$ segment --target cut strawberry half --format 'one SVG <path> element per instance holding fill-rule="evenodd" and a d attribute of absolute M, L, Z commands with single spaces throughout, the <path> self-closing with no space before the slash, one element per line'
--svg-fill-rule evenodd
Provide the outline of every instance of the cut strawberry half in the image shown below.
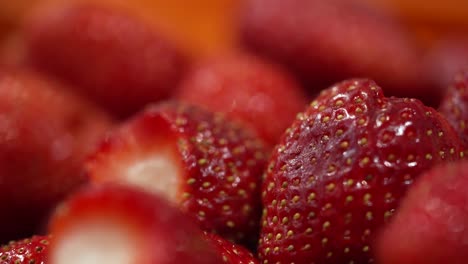
<path fill-rule="evenodd" d="M 117 182 L 140 187 L 150 192 L 162 194 L 198 220 L 204 230 L 215 232 L 234 240 L 254 239 L 257 230 L 260 211 L 259 186 L 265 162 L 266 154 L 263 145 L 251 131 L 219 114 L 212 113 L 201 108 L 173 102 L 151 106 L 124 124 L 107 138 L 86 164 L 86 169 L 92 181 L 97 184 L 104 182 Z"/>
<path fill-rule="evenodd" d="M 50 223 L 50 231 L 54 234 L 48 258 L 49 264 L 100 264 L 104 263 L 127 264 L 136 264 L 211 263 L 221 263 L 221 258 L 203 238 L 203 234 L 190 219 L 162 198 L 139 189 L 115 185 L 102 185 L 82 190 L 74 195 L 57 210 Z"/>
<path fill-rule="evenodd" d="M 128 124 L 124 125 L 101 143 L 97 151 L 91 157 L 86 164 L 86 168 L 93 182 L 97 183 L 111 181 L 120 181 L 141 187 L 150 192 L 160 192 L 165 194 L 170 199 L 174 201 L 180 201 L 182 193 L 180 189 L 183 172 L 181 168 L 183 168 L 181 157 L 178 153 L 177 144 L 177 134 L 170 131 L 170 124 L 160 116 L 156 115 L 146 114 L 134 119 Z"/>

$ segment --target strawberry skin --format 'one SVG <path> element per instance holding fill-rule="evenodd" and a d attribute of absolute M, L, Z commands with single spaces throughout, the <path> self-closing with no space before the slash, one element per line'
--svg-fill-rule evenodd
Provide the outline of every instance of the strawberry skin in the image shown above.
<path fill-rule="evenodd" d="M 232 117 L 245 122 L 253 127 L 264 140 L 272 146 L 276 144 L 284 131 L 292 122 L 296 114 L 304 109 L 307 103 L 306 97 L 300 86 L 296 82 L 284 69 L 255 57 L 239 54 L 225 57 L 220 57 L 205 61 L 195 66 L 184 80 L 178 90 L 177 97 L 182 100 L 205 107 L 213 111 L 226 112 Z"/>
<path fill-rule="evenodd" d="M 468 37 L 463 38 L 457 37 L 459 38 L 451 38 L 443 39 L 436 44 L 435 46 L 431 48 L 426 56 L 425 60 L 427 71 L 427 75 L 431 77 L 436 84 L 438 84 L 439 88 L 445 91 L 446 87 L 453 83 L 453 76 L 454 76 L 461 71 L 468 70 Z"/>
<path fill-rule="evenodd" d="M 468 69 L 464 72 L 460 72 L 455 78 L 453 82 L 446 91 L 446 93 L 438 110 L 446 117 L 449 122 L 455 129 L 458 133 L 460 137 L 463 142 L 465 150 L 465 154 L 468 154 L 466 151 L 468 148 L 468 130 L 466 127 L 468 124 Z"/>
<path fill-rule="evenodd" d="M 194 222 L 166 200 L 158 196 L 133 188 L 116 185 L 101 185 L 83 189 L 71 196 L 69 200 L 59 207 L 50 222 L 50 232 L 54 234 L 48 256 L 48 263 L 53 264 L 71 263 L 70 258 L 76 264 L 124 263 L 129 264 L 171 264 L 175 263 L 218 264 L 222 263 L 221 257 L 204 239 L 203 234 Z"/>
<path fill-rule="evenodd" d="M 266 153 L 262 142 L 249 130 L 240 124 L 225 118 L 223 114 L 210 112 L 202 108 L 178 102 L 172 101 L 151 106 L 125 123 L 108 137 L 86 163 L 86 170 L 92 181 L 97 184 L 104 182 L 117 182 L 139 186 L 150 192 L 161 193 L 195 218 L 204 230 L 211 231 L 237 241 L 254 237 L 258 234 L 258 220 L 260 216 L 260 181 L 266 162 Z"/>
<path fill-rule="evenodd" d="M 379 236 L 377 247 L 379 263 L 386 264 L 433 264 L 446 263 L 461 264 L 466 263 L 468 256 L 468 210 L 468 194 L 467 190 L 468 182 L 468 162 L 464 160 L 457 163 L 444 164 L 435 168 L 420 176 L 414 186 L 408 191 L 408 195 L 402 200 L 399 210 L 390 223 Z"/>
<path fill-rule="evenodd" d="M 336 82 L 350 78 L 372 78 L 382 85 L 387 95 L 432 99 L 433 93 L 432 86 L 426 83 L 422 65 L 417 50 L 403 31 L 392 19 L 355 1 L 332 0 L 328 1 L 312 0 L 248 0 L 243 10 L 241 29 L 242 42 L 248 49 L 280 63 L 295 73 L 306 85 L 311 92 L 317 92 Z"/>
<path fill-rule="evenodd" d="M 7 241 L 27 237 L 37 232 L 38 226 L 60 200 L 72 190 L 86 181 L 82 171 L 82 163 L 96 143 L 98 138 L 111 126 L 111 122 L 106 114 L 81 98 L 69 93 L 65 88 L 39 75 L 28 71 L 0 69 L 0 198 L 1 202 L 0 211 L 9 213 L 0 219 L 0 241 Z"/>
<path fill-rule="evenodd" d="M 144 22 L 124 11 L 115 8 L 88 4 L 78 4 L 50 9 L 36 14 L 26 22 L 25 35 L 26 60 L 35 68 L 75 85 L 78 92 L 86 96 L 112 113 L 119 117 L 126 117 L 143 108 L 145 104 L 167 98 L 177 84 L 185 64 L 185 59 L 175 47 L 154 29 Z"/>
<path fill-rule="evenodd" d="M 42 264 L 46 263 L 46 257 L 49 249 L 50 241 L 50 236 L 33 236 L 30 238 L 16 241 L 12 241 L 5 245 L 0 248 L 0 263 L 5 264 Z"/>
<path fill-rule="evenodd" d="M 262 191 L 263 213 L 259 252 L 260 260 L 269 263 L 367 263 L 373 261 L 373 250 L 371 246 L 376 230 L 385 223 L 397 208 L 400 198 L 418 175 L 435 164 L 444 161 L 458 160 L 462 154 L 461 143 L 455 131 L 439 113 L 415 99 L 386 98 L 375 82 L 364 79 L 356 79 L 342 82 L 321 92 L 306 111 L 298 115 L 296 120 L 283 136 L 281 142 L 275 149 L 266 173 Z"/>
<path fill-rule="evenodd" d="M 205 233 L 205 239 L 218 251 L 218 255 L 222 256 L 224 263 L 233 264 L 259 264 L 259 262 L 250 251 L 245 248 L 230 241 L 224 239 L 215 234 L 211 233 Z"/>

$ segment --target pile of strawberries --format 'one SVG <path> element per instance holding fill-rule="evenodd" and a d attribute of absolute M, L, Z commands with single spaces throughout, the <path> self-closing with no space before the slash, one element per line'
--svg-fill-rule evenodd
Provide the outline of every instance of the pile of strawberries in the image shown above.
<path fill-rule="evenodd" d="M 389 264 L 466 263 L 468 255 L 468 162 L 463 159 L 468 153 L 468 47 L 443 45 L 429 52 L 419 50 L 392 17 L 351 1 L 337 0 L 247 0 L 239 16 L 239 52 L 195 62 L 155 28 L 122 10 L 91 4 L 67 5 L 32 13 L 24 23 L 15 52 L 15 62 L 4 63 L 0 68 L 0 207 L 3 213 L 0 219 L 0 264 L 169 264 L 186 263 L 275 264 L 368 263 Z"/>

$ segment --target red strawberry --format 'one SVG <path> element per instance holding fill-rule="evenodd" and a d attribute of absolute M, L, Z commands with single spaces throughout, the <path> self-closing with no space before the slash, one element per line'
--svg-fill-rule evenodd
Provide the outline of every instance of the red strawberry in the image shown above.
<path fill-rule="evenodd" d="M 179 90 L 178 97 L 189 102 L 204 106 L 214 111 L 226 112 L 232 116 L 253 126 L 262 138 L 271 145 L 276 144 L 284 131 L 291 123 L 298 112 L 303 110 L 307 103 L 306 98 L 301 88 L 290 75 L 279 67 L 256 58 L 244 55 L 235 56 L 212 59 L 199 64 L 186 77 Z"/>
<path fill-rule="evenodd" d="M 211 233 L 205 233 L 205 239 L 217 250 L 218 254 L 222 256 L 224 263 L 233 264 L 258 264 L 259 262 L 253 255 L 250 251 L 245 248 L 230 241 L 224 239 L 215 234 Z"/>
<path fill-rule="evenodd" d="M 386 264 L 438 264 L 442 263 L 463 264 L 467 262 L 468 256 L 468 186 L 468 162 L 465 161 L 453 164 L 445 164 L 433 169 L 421 176 L 416 183 L 409 191 L 407 197 L 403 200 L 398 212 L 379 238 L 378 243 L 379 263 Z"/>
<path fill-rule="evenodd" d="M 27 59 L 38 69 L 61 78 L 75 85 L 80 92 L 118 116 L 123 117 L 130 115 L 141 108 L 147 103 L 167 98 L 176 85 L 181 74 L 184 63 L 182 56 L 165 38 L 144 22 L 123 11 L 114 8 L 89 5 L 71 5 L 69 6 L 40 12 L 28 21 L 25 26 Z"/>
<path fill-rule="evenodd" d="M 0 211 L 4 212 L 4 216 L 0 220 L 0 241 L 6 241 L 31 236 L 44 216 L 69 192 L 85 181 L 81 171 L 83 161 L 100 136 L 109 128 L 110 124 L 108 117 L 88 103 L 68 92 L 62 87 L 38 75 L 25 71 L 0 69 L 0 202 Z"/>
<path fill-rule="evenodd" d="M 439 113 L 415 99 L 386 98 L 375 82 L 363 79 L 357 79 L 343 82 L 323 91 L 297 119 L 287 131 L 273 153 L 264 181 L 262 196 L 264 207 L 259 253 L 261 260 L 270 263 L 369 263 L 373 261 L 372 241 L 375 233 L 397 209 L 400 198 L 418 175 L 435 164 L 444 161 L 458 160 L 462 152 L 461 143 L 455 131 Z"/>
<path fill-rule="evenodd" d="M 26 239 L 16 241 L 12 241 L 6 245 L 3 245 L 0 249 L 0 263 L 5 264 L 40 264 L 47 263 L 46 260 L 47 253 L 49 248 L 50 236 L 33 236 L 33 237 Z"/>
<path fill-rule="evenodd" d="M 139 186 L 153 193 L 161 193 L 196 218 L 202 229 L 215 232 L 234 240 L 256 236 L 260 211 L 260 202 L 259 185 L 266 160 L 266 154 L 262 144 L 250 131 L 220 114 L 216 114 L 197 107 L 174 102 L 153 105 L 124 124 L 104 141 L 96 152 L 86 164 L 87 171 L 93 182 L 117 182 Z"/>
<path fill-rule="evenodd" d="M 465 127 L 468 126 L 468 70 L 457 75 L 452 85 L 448 88 L 440 106 L 439 110 L 447 119 L 451 125 L 455 128 L 464 144 L 465 151 L 468 150 L 468 128 Z M 468 154 L 466 151 L 465 154 Z"/>
<path fill-rule="evenodd" d="M 427 75 L 431 77 L 435 83 L 439 84 L 439 89 L 445 92 L 445 88 L 452 83 L 454 75 L 463 70 L 468 70 L 468 38 L 450 38 L 442 40 L 432 48 L 426 58 L 426 66 L 428 70 Z"/>
<path fill-rule="evenodd" d="M 66 203 L 59 207 L 55 215 L 51 218 L 50 230 L 54 235 L 48 257 L 48 264 L 101 264 L 105 263 L 160 264 L 190 263 L 199 264 L 222 264 L 221 256 L 203 239 L 203 234 L 191 220 L 161 197 L 136 189 L 122 186 L 102 185 L 98 187 L 85 189 L 73 195 Z"/>
<path fill-rule="evenodd" d="M 355 1 L 329 0 L 325 1 L 317 0 L 249 0 L 244 8 L 241 29 L 241 34 L 243 42 L 249 49 L 281 63 L 296 73 L 306 84 L 311 91 L 318 91 L 338 81 L 349 78 L 372 78 L 382 84 L 387 94 L 409 97 L 418 97 L 431 99 L 433 95 L 432 87 L 423 82 L 422 65 L 417 50 L 399 26 L 390 18 Z"/>

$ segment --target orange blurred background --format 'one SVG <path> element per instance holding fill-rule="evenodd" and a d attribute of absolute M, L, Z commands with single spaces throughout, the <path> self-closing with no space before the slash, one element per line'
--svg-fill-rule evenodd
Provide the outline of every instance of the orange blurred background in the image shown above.
<path fill-rule="evenodd" d="M 14 0 L 14 1 L 0 1 L 0 35 L 7 36 L 9 32 L 13 32 L 21 23 L 23 17 L 31 10 L 37 7 L 45 7 L 59 3 L 69 3 L 75 1 L 103 2 L 107 5 L 114 5 L 128 9 L 157 27 L 195 58 L 229 51 L 235 49 L 235 19 L 238 8 L 242 5 L 242 0 L 135 0 L 131 1 L 123 0 Z M 447 35 L 458 34 L 465 34 L 468 38 L 468 0 L 463 0 L 357 0 L 378 8 L 383 8 L 396 17 L 410 29 L 420 45 L 427 48 L 436 40 Z"/>

